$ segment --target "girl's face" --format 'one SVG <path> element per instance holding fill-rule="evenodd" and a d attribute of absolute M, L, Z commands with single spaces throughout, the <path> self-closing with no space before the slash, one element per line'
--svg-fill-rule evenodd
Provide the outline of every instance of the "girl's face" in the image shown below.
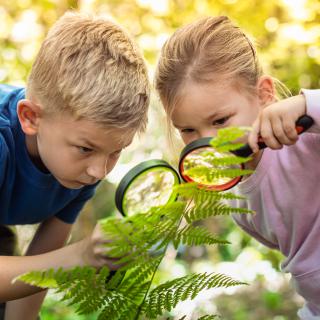
<path fill-rule="evenodd" d="M 258 96 L 254 97 L 249 95 L 246 91 L 241 92 L 241 90 L 236 88 L 230 82 L 226 81 L 197 84 L 193 82 L 188 83 L 182 90 L 180 96 L 181 98 L 173 110 L 171 117 L 174 126 L 179 132 L 185 144 L 187 144 L 199 138 L 206 137 L 211 137 L 216 135 L 218 129 L 230 126 L 251 126 L 257 117 L 262 106 L 260 105 Z"/>

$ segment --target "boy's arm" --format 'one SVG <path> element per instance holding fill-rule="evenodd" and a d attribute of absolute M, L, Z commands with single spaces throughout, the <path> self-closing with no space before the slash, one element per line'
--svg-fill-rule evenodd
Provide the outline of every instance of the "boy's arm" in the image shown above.
<path fill-rule="evenodd" d="M 53 217 L 40 224 L 27 250 L 26 255 L 35 255 L 61 248 L 66 242 L 71 232 L 72 225 L 64 222 L 59 219 Z M 18 320 L 22 319 L 27 320 L 33 320 L 37 318 L 42 303 L 47 291 L 42 291 L 31 296 L 24 298 L 7 302 L 6 307 L 5 320 Z"/>
<path fill-rule="evenodd" d="M 12 282 L 13 279 L 22 274 L 34 270 L 45 270 L 51 268 L 57 269 L 60 267 L 68 269 L 78 266 L 83 266 L 88 265 L 96 268 L 100 268 L 106 266 L 111 270 L 115 270 L 119 268 L 117 264 L 118 259 L 108 257 L 105 248 L 105 244 L 109 242 L 105 237 L 100 225 L 98 223 L 90 236 L 82 240 L 67 246 L 45 253 L 29 256 L 0 256 L 0 302 L 5 302 L 11 300 L 20 299 L 44 290 L 40 288 L 28 285 L 20 281 Z"/>

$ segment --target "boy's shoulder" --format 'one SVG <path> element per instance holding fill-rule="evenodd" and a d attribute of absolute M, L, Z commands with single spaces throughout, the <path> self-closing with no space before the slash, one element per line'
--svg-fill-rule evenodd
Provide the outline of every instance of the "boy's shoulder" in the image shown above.
<path fill-rule="evenodd" d="M 17 125 L 17 111 L 16 113 L 17 104 L 20 99 L 24 99 L 25 95 L 25 88 L 12 86 L 13 85 L 0 84 L 0 127 L 9 126 L 7 125 L 13 126 Z"/>
<path fill-rule="evenodd" d="M 20 130 L 19 129 L 19 122 L 16 109 L 17 109 L 17 104 L 19 100 L 25 98 L 25 92 L 24 88 L 12 86 L 10 85 L 0 84 L 0 153 L 1 151 L 0 158 L 4 163 L 4 158 L 8 156 L 14 152 L 16 144 L 15 141 L 17 137 Z"/>
<path fill-rule="evenodd" d="M 2 135 L 6 133 L 4 132 L 15 130 L 19 124 L 17 113 L 17 105 L 18 101 L 25 98 L 25 92 L 24 88 L 12 86 L 13 85 L 0 84 L 0 132 Z"/>

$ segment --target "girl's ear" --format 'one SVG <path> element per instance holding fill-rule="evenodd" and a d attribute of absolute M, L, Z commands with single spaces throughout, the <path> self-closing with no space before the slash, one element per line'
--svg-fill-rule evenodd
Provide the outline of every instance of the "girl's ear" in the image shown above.
<path fill-rule="evenodd" d="M 31 101 L 27 99 L 23 99 L 18 102 L 17 107 L 17 113 L 23 132 L 27 135 L 33 135 L 37 134 L 40 120 L 41 116 L 41 108 L 37 105 Z"/>
<path fill-rule="evenodd" d="M 274 84 L 273 80 L 270 76 L 266 75 L 264 75 L 259 78 L 257 85 L 258 95 L 260 103 L 261 106 L 264 107 L 276 101 Z"/>

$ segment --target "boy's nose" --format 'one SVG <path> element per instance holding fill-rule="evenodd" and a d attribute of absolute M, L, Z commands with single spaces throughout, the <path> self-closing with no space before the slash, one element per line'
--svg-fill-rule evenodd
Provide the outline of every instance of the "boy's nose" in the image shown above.
<path fill-rule="evenodd" d="M 107 160 L 103 162 L 95 164 L 92 165 L 87 168 L 87 173 L 89 176 L 94 178 L 100 180 L 106 177 L 107 173 Z"/>

